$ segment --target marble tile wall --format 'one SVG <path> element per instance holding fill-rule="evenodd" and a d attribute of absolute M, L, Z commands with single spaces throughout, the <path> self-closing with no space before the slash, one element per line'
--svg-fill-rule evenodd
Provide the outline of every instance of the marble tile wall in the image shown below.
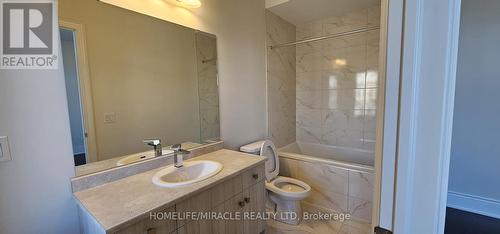
<path fill-rule="evenodd" d="M 279 147 L 295 142 L 296 138 L 296 66 L 295 57 L 296 59 L 295 46 L 271 49 L 267 47 L 267 65 L 268 119 L 268 135 L 278 148 Z M 296 31 L 295 26 L 269 11 L 266 10 L 267 38 L 267 45 L 273 45 L 295 41 Z"/>
<path fill-rule="evenodd" d="M 311 186 L 312 190 L 310 196 L 303 201 L 306 205 L 310 205 L 337 212 L 348 213 L 357 220 L 361 220 L 365 222 L 371 222 L 372 199 L 374 188 L 374 177 L 373 173 L 355 171 L 326 164 L 303 161 L 281 157 L 280 160 L 280 175 L 294 178 L 303 181 Z"/>
<path fill-rule="evenodd" d="M 219 96 L 218 89 L 217 52 L 216 39 L 214 36 L 201 33 L 196 33 L 196 40 L 197 65 L 198 81 L 198 88 L 200 111 L 200 138 L 201 142 L 212 141 L 220 140 Z"/>
<path fill-rule="evenodd" d="M 377 94 L 379 30 L 303 44 L 296 46 L 296 132 L 298 141 L 370 150 L 374 150 L 375 137 L 376 99 Z M 375 6 L 370 8 L 361 10 L 342 16 L 329 18 L 298 25 L 296 29 L 296 39 L 299 40 L 327 35 L 380 24 L 380 6 Z"/>

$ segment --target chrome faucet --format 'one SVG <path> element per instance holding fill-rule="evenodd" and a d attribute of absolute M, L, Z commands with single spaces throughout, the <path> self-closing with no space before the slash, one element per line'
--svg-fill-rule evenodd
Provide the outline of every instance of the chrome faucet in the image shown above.
<path fill-rule="evenodd" d="M 162 156 L 162 151 L 161 140 L 159 139 L 146 139 L 142 141 L 150 146 L 153 146 L 155 152 L 155 156 L 158 157 L 158 156 Z"/>
<path fill-rule="evenodd" d="M 190 153 L 190 152 L 181 148 L 181 144 L 175 144 L 171 146 L 171 148 L 174 152 L 174 166 L 178 168 L 182 167 L 183 165 L 183 156 Z"/>

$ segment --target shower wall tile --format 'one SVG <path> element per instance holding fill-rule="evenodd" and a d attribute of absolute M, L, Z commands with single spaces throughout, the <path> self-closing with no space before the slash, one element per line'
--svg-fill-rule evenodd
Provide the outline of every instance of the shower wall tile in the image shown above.
<path fill-rule="evenodd" d="M 330 49 L 344 48 L 349 47 L 360 46 L 364 46 L 366 42 L 366 33 L 359 33 L 357 34 L 347 35 L 345 36 L 334 38 L 327 39 L 322 41 L 322 48 L 329 50 Z"/>
<path fill-rule="evenodd" d="M 297 122 L 300 126 L 307 127 L 314 127 L 318 128 L 321 127 L 322 113 L 322 111 L 318 109 L 297 109 Z"/>
<path fill-rule="evenodd" d="M 332 109 L 355 110 L 360 110 L 365 109 L 366 89 L 339 89 L 335 90 L 329 90 L 321 91 L 322 99 L 322 103 L 321 108 L 326 109 Z"/>
<path fill-rule="evenodd" d="M 344 32 L 363 27 L 367 25 L 367 9 L 364 9 L 347 14 L 342 16 L 338 16 L 329 18 L 323 20 L 323 33 L 326 35 Z"/>
<path fill-rule="evenodd" d="M 323 22 L 321 21 L 311 21 L 313 22 L 308 22 L 297 26 L 296 31 L 296 40 L 300 40 L 319 37 L 323 35 Z"/>
<path fill-rule="evenodd" d="M 267 47 L 267 54 L 268 108 L 268 135 L 278 148 L 296 141 L 296 127 L 295 129 L 296 117 L 296 51 L 295 47 L 286 47 L 271 49 Z M 273 45 L 295 41 L 296 31 L 295 26 L 269 11 L 266 11 L 267 45 Z"/>
<path fill-rule="evenodd" d="M 297 74 L 296 81 L 296 88 L 298 92 L 301 91 L 312 91 L 319 90 L 322 88 L 323 84 L 323 75 L 321 71 L 313 71 L 311 72 L 305 72 Z"/>
<path fill-rule="evenodd" d="M 311 91 L 297 91 L 296 94 L 296 105 L 297 109 L 319 109 L 321 108 L 323 103 L 322 100 L 322 94 L 321 92 Z"/>
<path fill-rule="evenodd" d="M 326 57 L 324 57 L 322 53 L 309 53 L 307 54 L 297 54 L 296 62 L 296 66 L 297 74 L 308 72 L 321 71 L 323 70 L 323 66 L 326 62 Z"/>
<path fill-rule="evenodd" d="M 323 44 L 316 42 L 310 42 L 308 43 L 307 43 L 296 45 L 296 53 L 302 55 L 316 53 L 321 53 Z"/>
<path fill-rule="evenodd" d="M 296 100 L 296 113 L 297 141 L 307 142 L 370 150 L 374 149 L 375 124 L 378 80 L 379 46 L 379 30 L 311 42 L 296 46 L 296 85 L 297 89 Z M 297 26 L 296 40 L 329 35 L 369 26 L 374 26 L 380 24 L 380 5 L 360 10 L 344 15 L 306 23 Z M 317 117 L 320 112 L 321 117 Z"/>
<path fill-rule="evenodd" d="M 205 34 L 196 34 L 197 67 L 198 79 L 198 89 L 200 108 L 200 137 L 201 142 L 205 142 L 209 140 L 220 140 L 219 97 L 217 81 L 217 57 L 216 38 Z"/>
<path fill-rule="evenodd" d="M 357 130 L 362 131 L 364 127 L 364 110 L 324 110 L 322 122 L 324 127 L 325 125 L 327 129 L 338 129 L 353 130 Z"/>
<path fill-rule="evenodd" d="M 342 89 L 350 89 L 365 88 L 366 80 L 366 76 L 364 72 L 360 72 L 356 73 L 346 69 L 336 69 L 332 70 L 321 71 L 321 87 L 324 89 L 333 89 L 337 90 Z"/>
<path fill-rule="evenodd" d="M 300 122 L 297 122 L 297 126 L 296 130 L 297 134 L 297 139 L 298 139 L 305 142 L 313 143 L 317 143 L 319 144 L 324 142 L 323 134 L 323 130 L 322 128 L 308 127 L 302 126 Z"/>

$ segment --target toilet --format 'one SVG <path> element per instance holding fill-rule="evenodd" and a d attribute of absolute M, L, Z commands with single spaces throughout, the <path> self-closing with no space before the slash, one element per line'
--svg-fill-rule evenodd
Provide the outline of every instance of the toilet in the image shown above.
<path fill-rule="evenodd" d="M 263 156 L 267 158 L 265 165 L 266 188 L 268 196 L 268 202 L 267 207 L 276 212 L 275 219 L 282 222 L 294 225 L 298 225 L 302 216 L 302 212 L 300 202 L 310 194 L 311 188 L 307 183 L 296 179 L 282 176 L 278 176 L 279 172 L 279 155 L 273 142 L 269 140 L 265 140 L 256 142 L 240 147 L 240 151 L 247 153 Z"/>

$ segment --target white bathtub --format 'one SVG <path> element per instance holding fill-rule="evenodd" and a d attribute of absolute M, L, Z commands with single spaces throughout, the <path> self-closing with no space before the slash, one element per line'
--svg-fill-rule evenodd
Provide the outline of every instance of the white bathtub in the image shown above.
<path fill-rule="evenodd" d="M 287 176 L 300 180 L 310 185 L 312 189 L 310 196 L 303 200 L 303 204 L 321 209 L 325 209 L 337 212 L 347 212 L 353 217 L 367 222 L 371 222 L 371 214 L 373 190 L 374 172 L 373 164 L 374 162 L 374 153 L 370 151 L 360 150 L 309 143 L 296 142 L 279 149 L 280 163 L 280 175 Z"/>
<path fill-rule="evenodd" d="M 324 145 L 320 144 L 297 142 L 292 143 L 279 149 L 279 156 L 282 157 L 306 161 L 323 163 L 351 170 L 357 170 L 363 172 L 374 173 L 374 152 L 365 150 Z"/>

